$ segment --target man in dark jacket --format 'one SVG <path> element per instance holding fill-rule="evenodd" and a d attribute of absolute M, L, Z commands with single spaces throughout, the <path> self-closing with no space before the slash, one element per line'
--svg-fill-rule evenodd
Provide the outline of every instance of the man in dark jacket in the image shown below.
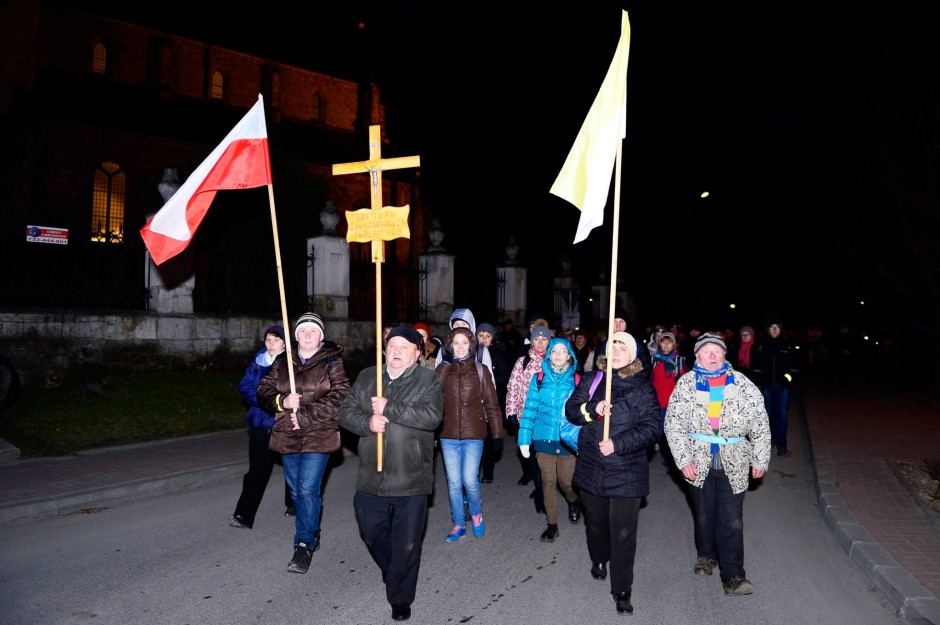
<path fill-rule="evenodd" d="M 788 422 L 788 410 L 790 398 L 790 387 L 798 371 L 795 350 L 783 335 L 782 324 L 779 320 L 775 319 L 768 324 L 768 336 L 756 346 L 756 353 L 751 353 L 754 382 L 761 388 L 769 418 L 773 443 L 777 448 L 777 456 L 788 457 L 792 454 L 788 448 L 787 438 Z"/>
<path fill-rule="evenodd" d="M 411 327 L 401 326 L 392 329 L 387 338 L 381 396 L 377 396 L 376 367 L 368 367 L 361 372 L 341 407 L 338 416 L 340 426 L 361 438 L 358 444 L 359 469 L 354 504 L 358 526 L 371 555 L 382 571 L 393 620 L 408 620 L 416 593 L 423 539 L 427 521 L 428 497 L 433 491 L 434 433 L 443 418 L 443 397 L 440 380 L 435 372 L 417 364 L 421 341 L 420 335 Z M 382 452 L 382 469 L 378 469 L 378 451 Z M 380 450 L 378 433 L 383 433 Z"/>

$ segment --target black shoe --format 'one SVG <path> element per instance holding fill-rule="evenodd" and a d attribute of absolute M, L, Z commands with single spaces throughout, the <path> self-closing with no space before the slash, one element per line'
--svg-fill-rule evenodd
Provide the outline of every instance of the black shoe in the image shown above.
<path fill-rule="evenodd" d="M 540 542 L 553 542 L 558 537 L 559 533 L 557 524 L 549 524 L 546 529 L 542 534 L 540 538 Z"/>
<path fill-rule="evenodd" d="M 396 604 L 392 606 L 392 616 L 393 620 L 398 621 L 404 621 L 409 619 L 411 615 L 411 611 L 410 606 L 403 604 Z"/>
<path fill-rule="evenodd" d="M 483 477 L 485 478 L 481 478 L 480 482 L 484 484 L 490 484 L 494 481 L 492 477 Z"/>
<path fill-rule="evenodd" d="M 633 614 L 634 609 L 631 603 L 631 594 L 628 592 L 621 592 L 613 594 L 616 604 L 616 609 L 618 614 Z"/>
<path fill-rule="evenodd" d="M 604 580 L 607 576 L 607 572 L 606 563 L 602 562 L 596 562 L 592 564 L 591 573 L 592 577 L 597 580 Z"/>
<path fill-rule="evenodd" d="M 292 506 L 288 506 L 285 510 L 284 516 L 287 517 L 296 517 L 296 509 Z"/>
<path fill-rule="evenodd" d="M 236 514 L 231 516 L 228 523 L 230 527 L 240 528 L 251 529 L 251 526 L 243 516 L 238 514 Z"/>
<path fill-rule="evenodd" d="M 579 524 L 581 517 L 580 504 L 579 500 L 577 500 L 568 504 L 568 515 L 569 521 L 573 524 Z"/>
<path fill-rule="evenodd" d="M 785 457 L 789 457 L 792 455 L 790 451 L 786 449 L 782 450 L 778 449 L 777 454 L 777 456 Z"/>
<path fill-rule="evenodd" d="M 524 475 L 518 480 L 517 484 L 520 485 L 526 485 L 530 482 L 532 481 L 532 477 Z"/>
<path fill-rule="evenodd" d="M 544 498 L 544 494 L 541 488 L 537 488 L 534 498 L 535 509 L 538 514 L 545 514 Z"/>
<path fill-rule="evenodd" d="M 308 571 L 311 562 L 313 550 L 307 543 L 299 542 L 294 550 L 294 555 L 288 567 L 288 572 L 304 574 Z"/>

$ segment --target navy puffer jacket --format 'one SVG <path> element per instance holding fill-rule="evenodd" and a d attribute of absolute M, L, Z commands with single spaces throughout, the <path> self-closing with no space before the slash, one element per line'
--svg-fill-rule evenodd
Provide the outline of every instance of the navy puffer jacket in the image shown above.
<path fill-rule="evenodd" d="M 578 442 L 578 458 L 573 479 L 575 485 L 586 492 L 603 497 L 640 497 L 649 494 L 649 468 L 647 450 L 658 437 L 660 409 L 653 386 L 641 373 L 643 365 L 639 358 L 624 368 L 627 377 L 621 377 L 620 370 L 614 370 L 611 383 L 611 419 L 609 435 L 614 444 L 614 453 L 606 457 L 600 453 L 599 445 L 603 438 L 604 423 L 596 418 L 596 405 L 604 399 L 605 379 L 596 389 L 593 398 L 588 397 L 594 376 L 584 376 L 565 406 L 565 415 L 570 423 L 582 426 Z M 584 415 L 582 407 L 591 416 L 589 421 Z"/>

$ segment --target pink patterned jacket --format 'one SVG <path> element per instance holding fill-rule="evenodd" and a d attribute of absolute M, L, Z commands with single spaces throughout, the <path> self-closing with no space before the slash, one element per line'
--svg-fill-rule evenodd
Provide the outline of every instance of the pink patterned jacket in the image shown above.
<path fill-rule="evenodd" d="M 535 375 L 542 369 L 542 359 L 544 355 L 540 355 L 530 348 L 529 352 L 530 360 L 523 371 L 523 364 L 525 357 L 519 357 L 513 367 L 507 387 L 506 402 L 506 414 L 507 418 L 514 415 L 518 420 L 522 414 L 531 379 Z"/>

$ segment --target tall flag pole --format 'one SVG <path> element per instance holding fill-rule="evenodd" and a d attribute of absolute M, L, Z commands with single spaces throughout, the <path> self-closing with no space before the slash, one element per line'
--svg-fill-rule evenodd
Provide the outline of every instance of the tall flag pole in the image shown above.
<path fill-rule="evenodd" d="M 196 169 L 159 211 L 141 229 L 141 236 L 154 262 L 159 265 L 184 251 L 194 236 L 218 191 L 253 188 L 267 186 L 272 223 L 283 327 L 289 328 L 274 201 L 268 138 L 264 113 L 263 97 L 259 94 L 257 102 L 201 164 Z M 285 339 L 291 394 L 295 393 L 295 387 L 290 338 Z M 299 429 L 295 409 L 292 418 L 294 429 Z"/>
<path fill-rule="evenodd" d="M 615 170 L 614 183 L 613 232 L 607 342 L 606 354 L 609 372 L 610 368 L 616 296 L 622 149 L 623 140 L 626 136 L 626 86 L 630 39 L 630 25 L 627 11 L 622 11 L 620 40 L 605 78 L 560 172 L 550 190 L 551 193 L 575 205 L 582 212 L 573 243 L 584 241 L 592 229 L 603 224 L 603 214 L 610 188 L 611 169 Z M 605 386 L 605 402 L 609 409 L 611 392 L 611 377 L 607 374 Z M 604 419 L 604 439 L 609 437 L 609 419 Z"/>

